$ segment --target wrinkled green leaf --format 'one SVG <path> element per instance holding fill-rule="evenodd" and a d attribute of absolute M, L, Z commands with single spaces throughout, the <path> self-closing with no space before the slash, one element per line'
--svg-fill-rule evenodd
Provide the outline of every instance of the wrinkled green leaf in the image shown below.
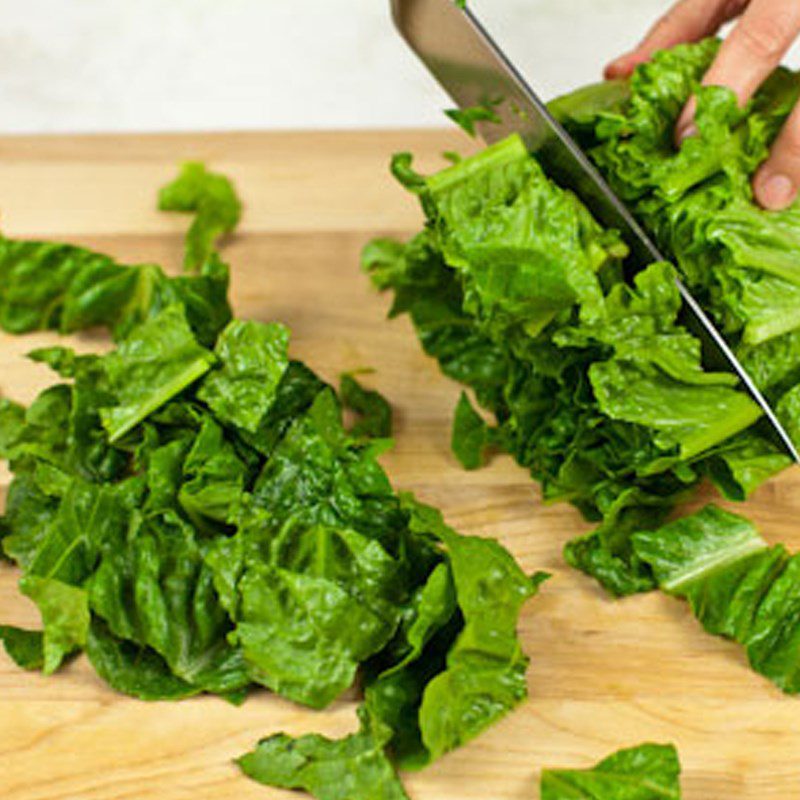
<path fill-rule="evenodd" d="M 789 555 L 781 545 L 769 547 L 748 520 L 712 505 L 695 514 L 672 522 L 655 531 L 642 531 L 633 536 L 636 553 L 651 566 L 661 588 L 670 594 L 687 599 L 698 619 L 709 632 L 732 639 L 745 647 L 753 669 L 769 678 L 787 693 L 800 693 L 800 622 L 796 616 L 800 600 L 800 557 Z"/>
<path fill-rule="evenodd" d="M 51 578 L 43 578 L 33 575 L 26 575 L 20 581 L 20 590 L 37 604 L 42 617 L 43 629 L 42 651 L 43 655 L 43 670 L 45 674 L 51 674 L 57 670 L 65 657 L 85 646 L 89 628 L 90 618 L 86 592 L 82 589 Z"/>
<path fill-rule="evenodd" d="M 679 779 L 681 769 L 676 748 L 672 745 L 644 744 L 636 747 L 621 750 L 604 759 L 592 768 L 581 770 L 549 769 L 543 770 L 541 780 L 541 800 L 680 800 L 681 794 Z"/>
<path fill-rule="evenodd" d="M 392 408 L 386 398 L 377 391 L 367 389 L 360 384 L 352 374 L 343 374 L 340 379 L 339 393 L 343 406 L 357 413 L 359 417 L 350 428 L 350 435 L 377 438 L 389 438 L 392 434 Z"/>
<path fill-rule="evenodd" d="M 44 665 L 44 636 L 42 632 L 27 630 L 5 625 L 0 625 L 0 638 L 9 657 L 20 667 L 27 670 L 41 670 Z"/>
<path fill-rule="evenodd" d="M 318 735 L 308 735 L 293 739 L 282 733 L 262 740 L 254 751 L 238 759 L 238 764 L 245 774 L 266 785 L 289 789 L 303 789 L 320 800 L 409 800 L 383 748 L 384 742 L 381 734 L 364 725 L 359 732 L 338 740 L 331 740 Z"/>
<path fill-rule="evenodd" d="M 204 375 L 214 363 L 213 355 L 198 344 L 187 323 L 183 309 L 179 306 L 170 306 L 149 321 L 137 327 L 118 349 L 104 357 L 103 361 L 111 389 L 118 403 L 101 411 L 102 420 L 112 442 L 121 438 L 147 417 Z"/>
<path fill-rule="evenodd" d="M 208 171 L 201 162 L 186 162 L 177 179 L 160 189 L 158 206 L 161 210 L 194 213 L 195 217 L 187 233 L 184 266 L 187 271 L 196 271 L 207 261 L 212 254 L 217 238 L 234 230 L 241 217 L 241 204 L 231 183 L 225 176 Z"/>
<path fill-rule="evenodd" d="M 278 323 L 264 324 L 255 322 L 233 321 L 222 333 L 217 343 L 216 352 L 220 367 L 205 379 L 198 395 L 222 422 L 254 433 L 274 401 L 277 389 L 288 364 L 287 348 L 289 335 L 287 329 Z"/>

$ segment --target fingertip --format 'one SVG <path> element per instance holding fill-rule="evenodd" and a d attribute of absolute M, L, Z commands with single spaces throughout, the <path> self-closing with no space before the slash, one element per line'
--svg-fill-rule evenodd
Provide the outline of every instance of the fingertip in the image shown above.
<path fill-rule="evenodd" d="M 631 73 L 633 69 L 633 62 L 630 54 L 626 54 L 616 59 L 605 66 L 603 74 L 605 78 L 610 80 L 628 77 Z"/>
<path fill-rule="evenodd" d="M 780 172 L 775 172 L 767 167 L 759 171 L 753 181 L 753 189 L 756 200 L 764 209 L 776 211 L 785 209 L 793 203 L 797 196 L 797 184 L 787 175 Z"/>

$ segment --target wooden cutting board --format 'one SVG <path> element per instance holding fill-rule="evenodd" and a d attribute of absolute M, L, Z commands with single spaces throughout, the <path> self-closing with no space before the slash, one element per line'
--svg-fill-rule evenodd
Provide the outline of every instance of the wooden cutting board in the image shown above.
<path fill-rule="evenodd" d="M 568 505 L 544 506 L 526 473 L 503 456 L 480 472 L 463 473 L 449 452 L 449 419 L 459 391 L 421 353 L 407 320 L 384 321 L 390 298 L 376 295 L 358 269 L 359 248 L 375 234 L 407 235 L 420 223 L 416 203 L 388 177 L 387 160 L 394 150 L 416 151 L 421 170 L 441 166 L 440 151 L 465 146 L 456 132 L 387 132 L 232 134 L 195 136 L 0 138 L 0 222 L 6 235 L 62 239 L 94 247 L 123 259 L 179 266 L 185 219 L 154 211 L 155 192 L 185 159 L 201 159 L 234 178 L 247 207 L 241 231 L 224 250 L 233 267 L 232 296 L 239 317 L 284 321 L 294 330 L 293 353 L 331 380 L 341 371 L 372 365 L 378 371 L 369 378 L 395 405 L 397 448 L 383 459 L 395 485 L 443 508 L 449 522 L 465 533 L 498 536 L 528 570 L 547 569 L 555 576 L 521 616 L 523 643 L 531 657 L 529 702 L 470 745 L 406 780 L 413 800 L 535 800 L 541 766 L 585 767 L 614 749 L 644 741 L 675 742 L 681 750 L 686 800 L 785 800 L 800 796 L 800 698 L 788 698 L 748 668 L 740 647 L 705 635 L 683 604 L 656 593 L 613 602 L 590 580 L 564 566 L 560 554 L 563 543 L 587 527 Z M 215 697 L 151 704 L 119 696 L 102 684 L 82 657 L 51 679 L 22 672 L 0 653 L 0 796 L 5 800 L 241 800 L 294 797 L 242 778 L 232 761 L 260 737 L 279 730 L 340 735 L 354 728 L 355 698 L 345 699 L 326 712 L 314 713 L 259 691 L 238 709 Z M 795 470 L 764 487 L 745 507 L 770 540 L 800 550 L 800 471 Z M 52 380 L 46 370 L 24 360 L 23 354 L 57 336 L 0 337 L 0 391 L 25 403 Z M 33 626 L 39 621 L 33 607 L 16 592 L 17 571 L 0 565 L 0 622 Z M 108 345 L 101 336 L 70 338 L 75 347 L 91 350 Z M 9 474 L 0 472 L 0 486 L 7 486 Z"/>

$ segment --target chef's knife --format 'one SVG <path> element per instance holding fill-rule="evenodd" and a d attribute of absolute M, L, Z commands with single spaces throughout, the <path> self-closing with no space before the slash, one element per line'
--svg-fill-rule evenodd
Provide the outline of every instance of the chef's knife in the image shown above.
<path fill-rule="evenodd" d="M 472 11 L 451 0 L 390 0 L 394 21 L 405 40 L 452 99 L 462 109 L 491 104 L 500 122 L 480 123 L 479 130 L 483 139 L 490 143 L 518 133 L 555 180 L 573 190 L 602 223 L 619 230 L 630 251 L 636 269 L 665 258 L 597 171 L 575 141 L 551 115 L 545 105 L 495 42 Z M 763 412 L 778 438 L 795 462 L 800 462 L 800 454 L 772 408 L 718 330 L 683 283 L 677 282 L 684 304 L 687 325 L 702 339 L 705 364 L 734 372 Z"/>

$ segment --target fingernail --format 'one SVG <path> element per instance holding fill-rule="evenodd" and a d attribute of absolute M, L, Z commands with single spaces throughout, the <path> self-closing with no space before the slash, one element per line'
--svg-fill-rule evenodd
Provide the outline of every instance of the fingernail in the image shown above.
<path fill-rule="evenodd" d="M 772 174 L 759 181 L 758 194 L 758 198 L 762 206 L 771 210 L 779 210 L 785 208 L 791 203 L 795 196 L 796 190 L 792 181 L 788 176 L 781 174 Z"/>

